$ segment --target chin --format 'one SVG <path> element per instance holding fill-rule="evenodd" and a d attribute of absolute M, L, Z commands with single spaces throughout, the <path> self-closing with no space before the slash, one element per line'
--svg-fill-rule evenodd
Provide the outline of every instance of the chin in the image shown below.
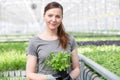
<path fill-rule="evenodd" d="M 56 27 L 50 27 L 51 30 L 56 30 L 58 28 Z"/>
<path fill-rule="evenodd" d="M 52 30 L 58 30 L 55 28 L 49 28 Z"/>

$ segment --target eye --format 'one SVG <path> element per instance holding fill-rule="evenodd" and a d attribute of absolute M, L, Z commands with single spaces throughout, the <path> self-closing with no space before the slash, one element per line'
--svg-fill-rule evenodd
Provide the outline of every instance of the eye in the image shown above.
<path fill-rule="evenodd" d="M 61 18 L 61 16 L 57 15 L 56 18 Z"/>
<path fill-rule="evenodd" d="M 52 17 L 52 15 L 48 15 L 48 17 Z"/>

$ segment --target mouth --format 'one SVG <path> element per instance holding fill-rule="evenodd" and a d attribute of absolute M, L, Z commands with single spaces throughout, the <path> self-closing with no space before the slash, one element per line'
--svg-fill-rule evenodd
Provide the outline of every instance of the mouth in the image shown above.
<path fill-rule="evenodd" d="M 49 25 L 56 26 L 57 24 L 50 23 L 52 24 Z"/>

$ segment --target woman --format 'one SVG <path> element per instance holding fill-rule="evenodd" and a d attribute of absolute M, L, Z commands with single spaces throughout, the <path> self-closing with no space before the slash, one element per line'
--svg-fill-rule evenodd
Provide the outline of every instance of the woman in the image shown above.
<path fill-rule="evenodd" d="M 58 80 L 59 77 L 56 77 L 51 74 L 54 74 L 54 71 L 53 71 L 45 65 L 45 58 L 49 56 L 50 52 L 53 52 L 57 54 L 57 53 L 61 51 L 65 51 L 72 54 L 71 63 L 72 63 L 71 68 L 72 69 L 67 72 L 69 72 L 67 76 L 64 78 L 61 79 L 68 80 L 73 80 L 77 79 L 80 73 L 79 62 L 77 53 L 77 45 L 73 37 L 67 34 L 64 30 L 63 23 L 62 25 L 63 13 L 63 8 L 59 3 L 55 2 L 52 2 L 47 5 L 46 6 L 44 10 L 44 15 L 43 15 L 45 23 L 46 23 L 46 30 L 38 36 L 32 39 L 31 40 L 27 49 L 27 60 L 26 69 L 26 73 L 28 80 Z"/>

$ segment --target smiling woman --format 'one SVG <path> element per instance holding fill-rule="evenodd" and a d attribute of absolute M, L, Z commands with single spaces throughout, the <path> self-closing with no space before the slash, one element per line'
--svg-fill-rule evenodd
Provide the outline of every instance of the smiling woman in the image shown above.
<path fill-rule="evenodd" d="M 46 24 L 46 30 L 42 33 L 40 34 L 36 37 L 30 40 L 29 47 L 28 45 L 27 52 L 27 61 L 26 68 L 27 78 L 30 80 L 72 80 L 77 79 L 80 73 L 79 63 L 77 51 L 77 44 L 73 36 L 72 36 L 65 32 L 64 27 L 62 23 L 63 15 L 63 9 L 62 5 L 61 5 L 57 2 L 50 2 L 52 3 L 48 3 L 45 8 L 44 11 L 43 17 Z M 59 72 L 56 70 L 52 70 L 50 66 L 46 66 L 45 62 L 46 62 L 47 57 L 49 56 L 52 51 L 55 55 L 58 55 L 59 52 L 65 52 L 65 54 L 70 54 L 71 56 L 70 61 L 71 61 L 69 65 L 70 65 L 66 70 L 67 74 L 63 76 L 56 74 Z M 52 75 L 55 74 L 57 75 Z M 60 65 L 62 65 L 61 63 Z"/>
<path fill-rule="evenodd" d="M 52 9 L 51 9 L 45 12 L 47 13 L 44 14 L 44 18 L 46 22 L 47 26 L 47 28 L 55 30 L 55 28 L 56 30 L 61 23 L 62 21 L 62 14 L 61 16 L 62 12 L 60 8 L 54 8 Z"/>

